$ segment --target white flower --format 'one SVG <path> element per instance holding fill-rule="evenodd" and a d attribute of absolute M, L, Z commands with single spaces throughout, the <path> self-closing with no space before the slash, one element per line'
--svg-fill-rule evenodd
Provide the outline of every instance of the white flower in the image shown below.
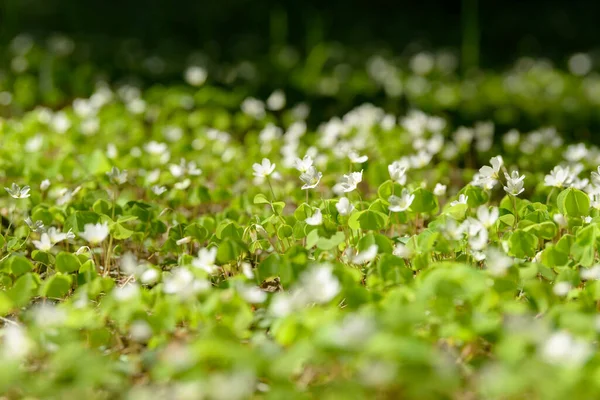
<path fill-rule="evenodd" d="M 204 248 L 200 249 L 198 253 L 198 257 L 192 261 L 192 265 L 196 268 L 202 269 L 209 274 L 215 274 L 219 268 L 215 264 L 217 252 L 217 247 L 211 247 L 210 249 Z"/>
<path fill-rule="evenodd" d="M 112 182 L 117 184 L 119 185 L 125 183 L 127 180 L 128 174 L 126 170 L 120 171 L 118 167 L 113 166 L 111 170 L 111 171 L 106 173 L 109 178 Z"/>
<path fill-rule="evenodd" d="M 265 178 L 273 173 L 274 170 L 276 165 L 271 163 L 270 159 L 264 158 L 263 157 L 261 164 L 255 163 L 253 165 L 253 169 L 254 171 L 253 175 L 260 178 Z"/>
<path fill-rule="evenodd" d="M 48 230 L 48 234 L 51 242 L 54 244 L 58 243 L 67 239 L 71 239 L 75 238 L 75 236 L 71 229 L 66 233 L 62 233 L 61 231 L 54 227 L 50 227 Z"/>
<path fill-rule="evenodd" d="M 244 100 L 241 105 L 241 108 L 244 113 L 256 119 L 260 119 L 264 118 L 266 114 L 265 111 L 265 106 L 263 102 L 253 97 L 249 97 Z"/>
<path fill-rule="evenodd" d="M 108 235 L 110 230 L 108 225 L 105 221 L 105 223 L 89 224 L 85 224 L 83 232 L 79 234 L 80 236 L 91 244 L 96 245 L 100 243 L 105 240 Z"/>
<path fill-rule="evenodd" d="M 187 244 L 191 242 L 192 238 L 191 236 L 186 236 L 176 241 L 177 246 L 178 245 L 182 245 Z"/>
<path fill-rule="evenodd" d="M 378 245 L 374 244 L 370 246 L 365 250 L 357 254 L 352 258 L 352 262 L 355 264 L 365 264 L 373 260 L 377 256 L 378 250 Z"/>
<path fill-rule="evenodd" d="M 526 175 L 519 176 L 519 171 L 513 171 L 511 174 L 505 173 L 505 176 L 507 180 L 507 185 L 503 187 L 507 193 L 513 196 L 517 196 L 524 191 L 523 185 L 523 181 Z"/>
<path fill-rule="evenodd" d="M 302 186 L 302 190 L 311 189 L 316 187 L 320 181 L 322 177 L 322 173 L 317 171 L 317 169 L 312 165 L 308 170 L 300 175 L 300 180 L 305 184 Z"/>
<path fill-rule="evenodd" d="M 597 168 L 597 172 L 593 171 L 591 174 L 592 182 L 595 186 L 600 186 L 600 166 Z"/>
<path fill-rule="evenodd" d="M 564 158 L 571 162 L 575 162 L 579 161 L 584 158 L 588 155 L 588 150 L 583 142 L 578 144 L 569 145 L 564 153 Z"/>
<path fill-rule="evenodd" d="M 196 279 L 191 271 L 185 268 L 181 267 L 171 271 L 171 275 L 167 277 L 164 281 L 163 291 L 168 294 L 176 294 L 184 299 L 194 295 L 198 293 L 207 291 L 211 287 L 210 282 L 206 280 Z"/>
<path fill-rule="evenodd" d="M 165 186 L 155 185 L 151 187 L 151 189 L 154 194 L 158 196 L 159 196 L 168 190 L 167 189 Z"/>
<path fill-rule="evenodd" d="M 477 210 L 477 217 L 478 219 L 484 227 L 489 228 L 495 224 L 499 217 L 499 209 L 496 207 L 492 207 L 491 209 L 484 205 L 481 205 Z"/>
<path fill-rule="evenodd" d="M 407 166 L 402 163 L 398 161 L 394 161 L 392 164 L 388 165 L 388 171 L 392 180 L 402 185 L 406 184 L 406 176 Z"/>
<path fill-rule="evenodd" d="M 38 250 L 46 252 L 50 250 L 53 246 L 53 244 L 48 234 L 46 233 L 42 233 L 39 241 L 35 240 L 32 241 L 34 245 Z"/>
<path fill-rule="evenodd" d="M 366 155 L 360 155 L 356 152 L 355 151 L 351 151 L 350 153 L 349 151 L 348 157 L 352 163 L 363 163 L 367 161 L 368 160 L 368 156 Z"/>
<path fill-rule="evenodd" d="M 300 277 L 301 290 L 306 297 L 307 301 L 321 304 L 326 303 L 333 299 L 341 290 L 341 286 L 338 280 L 332 272 L 332 268 L 328 265 L 322 265 L 324 266 L 313 267 L 303 273 Z"/>
<path fill-rule="evenodd" d="M 147 268 L 140 276 L 140 282 L 146 285 L 150 285 L 156 283 L 158 280 L 160 276 L 159 272 L 156 269 L 152 268 Z"/>
<path fill-rule="evenodd" d="M 408 259 L 412 257 L 414 253 L 413 250 L 404 244 L 400 242 L 394 246 L 393 253 L 396 256 L 401 258 Z"/>
<path fill-rule="evenodd" d="M 388 207 L 390 211 L 395 212 L 402 212 L 407 210 L 411 205 L 414 200 L 415 195 L 410 193 L 408 189 L 404 188 L 402 192 L 400 197 L 393 195 L 388 198 L 388 202 L 391 204 Z"/>
<path fill-rule="evenodd" d="M 507 270 L 513 265 L 514 261 L 513 259 L 507 256 L 501 251 L 494 248 L 489 248 L 486 253 L 486 267 L 490 274 L 494 276 L 501 276 L 505 275 Z"/>
<path fill-rule="evenodd" d="M 458 199 L 450 203 L 450 206 L 454 206 L 459 204 L 463 204 L 466 205 L 468 200 L 468 196 L 463 194 L 460 194 Z"/>
<path fill-rule="evenodd" d="M 317 208 L 311 216 L 305 219 L 305 221 L 308 225 L 315 226 L 321 225 L 323 221 L 322 214 L 321 210 Z"/>
<path fill-rule="evenodd" d="M 192 86 L 200 86 L 205 83 L 208 75 L 206 70 L 199 66 L 189 66 L 186 70 L 184 75 L 186 82 Z"/>
<path fill-rule="evenodd" d="M 188 178 L 187 178 L 182 181 L 178 182 L 173 185 L 174 188 L 178 190 L 183 190 L 187 189 L 190 185 L 191 184 L 191 180 Z"/>
<path fill-rule="evenodd" d="M 45 230 L 44 223 L 40 220 L 35 221 L 35 223 L 34 223 L 29 216 L 25 220 L 26 223 L 33 232 L 39 233 L 43 233 Z"/>
<path fill-rule="evenodd" d="M 343 197 L 339 199 L 339 200 L 336 204 L 336 208 L 339 214 L 343 216 L 346 216 L 350 214 L 354 209 L 354 207 L 346 197 Z"/>
<path fill-rule="evenodd" d="M 553 219 L 556 224 L 561 228 L 564 228 L 568 226 L 568 222 L 566 218 L 563 214 L 558 213 L 553 215 Z"/>
<path fill-rule="evenodd" d="M 33 350 L 34 344 L 33 340 L 29 337 L 25 328 L 17 324 L 6 324 L 0 332 L 2 339 L 2 346 L 0 349 L 0 357 L 6 360 L 19 360 L 23 359 Z"/>
<path fill-rule="evenodd" d="M 558 282 L 554 284 L 553 288 L 552 288 L 554 293 L 558 296 L 563 297 L 567 295 L 571 289 L 572 287 L 570 283 L 569 282 L 561 281 L 563 282 Z"/>
<path fill-rule="evenodd" d="M 26 185 L 22 187 L 13 182 L 11 188 L 6 188 L 5 186 L 5 189 L 11 197 L 12 197 L 16 199 L 22 199 L 30 197 L 30 187 Z"/>
<path fill-rule="evenodd" d="M 303 173 L 308 171 L 313 165 L 313 160 L 310 155 L 305 155 L 303 159 L 297 158 L 294 161 L 294 168 L 296 168 L 299 172 Z"/>
<path fill-rule="evenodd" d="M 584 280 L 600 280 L 600 265 L 595 265 L 591 267 L 586 269 L 581 269 L 580 274 L 581 279 Z"/>
<path fill-rule="evenodd" d="M 549 363 L 569 367 L 573 367 L 583 365 L 593 353 L 591 345 L 585 341 L 575 338 L 567 332 L 556 332 L 543 343 L 541 350 L 541 354 L 544 360 Z"/>
<path fill-rule="evenodd" d="M 556 166 L 549 174 L 545 176 L 544 181 L 544 185 L 547 186 L 562 188 L 562 187 L 567 186 L 573 181 L 573 177 L 569 168 L 568 167 L 564 168 L 560 166 Z"/>
<path fill-rule="evenodd" d="M 42 181 L 40 185 L 40 190 L 43 191 L 47 190 L 51 184 L 50 180 L 48 179 L 46 179 Z"/>
<path fill-rule="evenodd" d="M 433 191 L 434 195 L 439 196 L 443 196 L 446 194 L 447 186 L 439 183 L 437 183 Z"/>
<path fill-rule="evenodd" d="M 281 90 L 276 90 L 266 99 L 266 104 L 269 109 L 274 111 L 278 111 L 284 108 L 286 103 L 286 98 L 285 93 Z"/>
<path fill-rule="evenodd" d="M 346 193 L 354 191 L 362 180 L 363 171 L 358 172 L 351 172 L 353 173 L 343 175 L 340 185 L 342 191 Z"/>
<path fill-rule="evenodd" d="M 258 287 L 256 286 L 249 286 L 244 285 L 239 287 L 238 291 L 241 297 L 247 302 L 252 304 L 256 304 L 263 303 L 267 298 L 267 293 Z"/>

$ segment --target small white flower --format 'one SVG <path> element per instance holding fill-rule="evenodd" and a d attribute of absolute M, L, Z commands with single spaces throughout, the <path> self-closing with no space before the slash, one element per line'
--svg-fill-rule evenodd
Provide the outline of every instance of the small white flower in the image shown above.
<path fill-rule="evenodd" d="M 366 155 L 360 155 L 356 152 L 354 151 L 352 151 L 348 153 L 348 157 L 352 163 L 363 163 L 367 161 L 368 160 L 368 156 Z"/>
<path fill-rule="evenodd" d="M 22 187 L 13 182 L 11 188 L 6 188 L 5 186 L 5 189 L 10 196 L 16 199 L 22 199 L 30 197 L 30 187 L 26 185 Z"/>
<path fill-rule="evenodd" d="M 446 194 L 447 186 L 439 183 L 437 183 L 433 191 L 434 195 L 439 196 L 443 196 Z"/>
<path fill-rule="evenodd" d="M 25 220 L 26 223 L 33 232 L 39 233 L 43 233 L 45 230 L 44 223 L 40 220 L 35 221 L 35 223 L 34 223 L 29 216 Z"/>
<path fill-rule="evenodd" d="M 296 168 L 299 172 L 303 173 L 308 171 L 313 165 L 313 160 L 310 155 L 305 155 L 303 159 L 297 158 L 294 161 L 294 168 Z"/>
<path fill-rule="evenodd" d="M 212 246 L 210 249 L 204 248 L 200 249 L 198 253 L 198 257 L 192 261 L 192 266 L 203 270 L 209 274 L 214 274 L 219 270 L 215 263 L 216 262 L 217 248 Z"/>
<path fill-rule="evenodd" d="M 490 274 L 494 276 L 501 276 L 505 275 L 507 270 L 514 264 L 514 260 L 506 255 L 501 251 L 494 248 L 489 248 L 486 253 L 486 267 Z"/>
<path fill-rule="evenodd" d="M 40 185 L 40 190 L 43 191 L 47 190 L 51 184 L 50 180 L 48 179 L 46 179 L 42 181 Z"/>
<path fill-rule="evenodd" d="M 186 236 L 176 241 L 177 246 L 178 245 L 182 245 L 187 244 L 191 242 L 192 238 L 191 236 Z"/>
<path fill-rule="evenodd" d="M 247 302 L 253 304 L 259 304 L 264 302 L 267 298 L 267 293 L 258 287 L 256 286 L 244 286 L 239 286 L 238 291 L 243 299 Z"/>
<path fill-rule="evenodd" d="M 548 186 L 561 188 L 570 185 L 574 178 L 571 173 L 570 169 L 568 167 L 564 168 L 560 166 L 556 166 L 549 174 L 545 176 L 544 181 L 544 185 Z"/>
<path fill-rule="evenodd" d="M 318 226 L 322 224 L 323 220 L 322 214 L 321 210 L 317 208 L 311 216 L 305 219 L 305 222 L 309 225 L 314 226 Z"/>
<path fill-rule="evenodd" d="M 580 276 L 582 280 L 600 280 L 600 265 L 595 265 L 591 267 L 586 269 L 581 269 L 580 272 Z"/>
<path fill-rule="evenodd" d="M 388 207 L 390 211 L 395 212 L 402 212 L 407 210 L 411 205 L 414 200 L 415 195 L 410 193 L 408 189 L 404 188 L 400 196 L 393 195 L 388 198 L 388 202 L 390 203 Z"/>
<path fill-rule="evenodd" d="M 374 260 L 377 255 L 378 251 L 378 245 L 374 244 L 370 246 L 365 250 L 357 254 L 352 258 L 352 262 L 355 264 L 365 264 L 373 260 Z"/>
<path fill-rule="evenodd" d="M 128 174 L 126 170 L 120 171 L 118 167 L 113 166 L 110 172 L 107 172 L 107 175 L 112 182 L 118 184 L 116 185 L 121 185 L 127 181 Z"/>
<path fill-rule="evenodd" d="M 89 224 L 85 224 L 83 232 L 79 234 L 80 236 L 91 244 L 96 245 L 102 242 L 109 234 L 110 230 L 108 225 L 105 221 L 105 223 Z"/>
<path fill-rule="evenodd" d="M 595 186 L 600 187 L 600 166 L 598 167 L 597 168 L 597 172 L 595 171 L 594 170 L 591 174 L 592 182 Z"/>
<path fill-rule="evenodd" d="M 388 165 L 388 171 L 390 175 L 390 179 L 402 185 L 406 184 L 406 176 L 407 166 L 402 163 L 398 161 L 394 161 L 392 164 Z"/>
<path fill-rule="evenodd" d="M 187 83 L 192 86 L 200 86 L 205 83 L 208 76 L 206 69 L 199 66 L 191 66 L 186 69 L 184 76 Z"/>
<path fill-rule="evenodd" d="M 147 268 L 140 276 L 140 282 L 143 284 L 147 285 L 151 285 L 157 282 L 160 276 L 159 271 L 153 268 Z"/>
<path fill-rule="evenodd" d="M 363 171 L 358 172 L 351 172 L 353 173 L 343 175 L 340 185 L 342 191 L 346 193 L 354 191 L 357 187 L 360 182 L 362 182 Z"/>
<path fill-rule="evenodd" d="M 484 205 L 481 205 L 477 210 L 477 217 L 478 219 L 484 227 L 489 228 L 495 224 L 499 217 L 499 209 L 496 207 L 492 207 L 491 209 Z"/>
<path fill-rule="evenodd" d="M 468 200 L 468 196 L 464 194 L 460 194 L 458 199 L 450 203 L 450 206 L 454 206 L 459 204 L 463 204 L 466 205 Z"/>
<path fill-rule="evenodd" d="M 159 196 L 167 191 L 167 189 L 165 186 L 155 185 L 151 187 L 151 189 L 154 194 L 158 196 Z"/>
<path fill-rule="evenodd" d="M 322 177 L 322 173 L 317 171 L 317 169 L 312 165 L 308 170 L 300 175 L 300 180 L 305 184 L 302 186 L 302 190 L 311 189 L 316 187 L 319 183 Z"/>
<path fill-rule="evenodd" d="M 414 253 L 413 250 L 404 244 L 399 242 L 394 247 L 393 254 L 398 257 L 406 259 L 408 259 L 412 257 Z"/>
<path fill-rule="evenodd" d="M 339 200 L 336 204 L 336 208 L 339 214 L 343 216 L 347 216 L 347 215 L 351 214 L 354 209 L 354 207 L 346 197 L 343 197 L 339 199 Z"/>
<path fill-rule="evenodd" d="M 563 214 L 558 213 L 553 215 L 553 219 L 556 224 L 561 228 L 565 228 L 568 226 L 568 222 L 566 218 Z"/>
<path fill-rule="evenodd" d="M 253 175 L 260 178 L 265 178 L 273 173 L 274 170 L 276 165 L 271 163 L 270 159 L 264 158 L 263 157 L 261 164 L 255 163 L 253 165 L 253 169 L 254 171 Z"/>
<path fill-rule="evenodd" d="M 53 244 L 48 234 L 46 233 L 42 233 L 39 241 L 35 240 L 32 241 L 34 245 L 38 250 L 46 252 L 50 250 L 53 246 Z"/>
<path fill-rule="evenodd" d="M 320 304 L 326 303 L 333 299 L 341 290 L 341 285 L 335 275 L 333 274 L 331 266 L 327 265 L 323 265 L 321 266 L 313 267 L 308 270 L 303 272 L 299 279 L 302 293 L 304 294 L 308 303 L 314 302 Z"/>
<path fill-rule="evenodd" d="M 75 236 L 71 229 L 66 233 L 62 233 L 61 231 L 54 227 L 50 227 L 48 230 L 48 234 L 50 239 L 53 244 L 55 244 L 68 239 L 72 239 L 76 237 Z"/>
<path fill-rule="evenodd" d="M 519 171 L 513 171 L 511 174 L 505 173 L 505 177 L 507 180 L 507 185 L 503 188 L 509 195 L 516 196 L 520 195 L 524 191 L 523 182 L 526 175 L 519 176 Z"/>
<path fill-rule="evenodd" d="M 276 90 L 267 98 L 266 102 L 267 108 L 273 111 L 278 111 L 284 108 L 286 103 L 286 98 L 285 93 L 281 90 Z"/>
<path fill-rule="evenodd" d="M 567 332 L 557 332 L 547 339 L 542 346 L 541 350 L 541 354 L 544 360 L 549 363 L 569 367 L 575 367 L 584 364 L 593 353 L 591 345 L 585 341 L 575 338 Z"/>
<path fill-rule="evenodd" d="M 191 184 L 191 180 L 188 178 L 187 178 L 182 181 L 178 182 L 173 185 L 174 188 L 178 190 L 184 190 L 188 188 Z"/>
<path fill-rule="evenodd" d="M 572 287 L 570 283 L 569 282 L 561 281 L 563 282 L 558 282 L 554 284 L 553 289 L 554 294 L 555 294 L 560 297 L 564 297 L 568 294 Z"/>

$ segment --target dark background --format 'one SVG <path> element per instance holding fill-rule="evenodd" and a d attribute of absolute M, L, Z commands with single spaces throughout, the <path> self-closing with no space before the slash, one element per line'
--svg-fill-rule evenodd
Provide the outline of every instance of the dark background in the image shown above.
<path fill-rule="evenodd" d="M 258 0 L 219 0 L 215 1 L 163 0 L 0 0 L 0 44 L 5 44 L 19 32 L 28 32 L 40 37 L 56 32 L 66 33 L 77 39 L 92 40 L 99 53 L 110 50 L 113 41 L 128 38 L 137 38 L 145 49 L 180 51 L 200 48 L 221 59 L 248 57 L 265 52 L 273 42 L 285 42 L 304 49 L 321 40 L 336 41 L 361 49 L 384 47 L 399 51 L 416 42 L 427 48 L 451 47 L 460 49 L 465 20 L 463 13 L 468 9 L 478 13 L 480 44 L 480 66 L 487 68 L 504 66 L 522 55 L 550 57 L 559 66 L 564 66 L 569 55 L 577 51 L 590 51 L 598 46 L 599 32 L 600 1 L 584 0 L 537 0 L 515 1 L 486 0 L 477 2 L 473 0 L 421 0 L 417 1 L 363 0 L 330 1 L 314 0 L 287 0 L 282 2 Z"/>

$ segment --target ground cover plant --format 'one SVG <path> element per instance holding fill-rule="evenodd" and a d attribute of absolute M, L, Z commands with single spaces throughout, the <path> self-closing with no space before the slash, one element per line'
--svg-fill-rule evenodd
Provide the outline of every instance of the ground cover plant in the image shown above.
<path fill-rule="evenodd" d="M 590 144 L 566 142 L 554 128 L 542 126 L 530 132 L 500 131 L 488 120 L 460 127 L 449 115 L 426 113 L 414 107 L 399 115 L 368 103 L 313 124 L 311 103 L 291 101 L 284 89 L 252 96 L 252 84 L 237 92 L 211 84 L 208 70 L 196 65 L 183 71 L 187 83 L 143 88 L 129 84 L 98 83 L 87 96 L 49 106 L 24 102 L 18 93 L 26 68 L 4 92 L 5 116 L 0 122 L 0 177 L 6 189 L 0 199 L 0 391 L 6 398 L 343 399 L 522 399 L 597 398 L 600 394 L 600 358 L 598 354 L 600 274 L 597 252 L 600 236 L 600 149 Z M 541 101 L 530 106 L 549 113 L 558 105 Z M 574 98 L 594 110 L 594 97 L 578 94 Z M 328 81 L 322 70 L 305 72 L 307 77 Z M 579 88 L 581 77 L 555 72 Z M 441 90 L 461 83 L 438 82 Z"/>

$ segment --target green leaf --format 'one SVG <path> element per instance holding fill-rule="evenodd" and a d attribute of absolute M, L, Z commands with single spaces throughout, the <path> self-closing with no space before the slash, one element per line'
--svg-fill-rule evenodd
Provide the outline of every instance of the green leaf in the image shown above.
<path fill-rule="evenodd" d="M 8 263 L 13 274 L 13 275 L 18 276 L 22 275 L 33 270 L 33 264 L 26 258 L 24 256 L 16 255 L 17 256 L 12 256 L 8 259 Z"/>
<path fill-rule="evenodd" d="M 290 225 L 284 224 L 286 225 L 280 225 L 277 229 L 277 235 L 280 240 L 291 237 L 293 234 L 293 229 Z"/>
<path fill-rule="evenodd" d="M 132 236 L 134 232 L 124 227 L 119 223 L 115 223 L 112 227 L 112 233 L 111 233 L 114 239 L 121 240 L 127 239 Z"/>
<path fill-rule="evenodd" d="M 217 261 L 222 264 L 235 260 L 243 253 L 244 249 L 240 242 L 236 240 L 229 238 L 225 238 L 219 245 L 217 252 Z"/>
<path fill-rule="evenodd" d="M 576 261 L 583 266 L 590 267 L 594 262 L 596 238 L 597 236 L 597 227 L 592 224 L 578 230 L 575 240 L 571 248 L 571 254 Z"/>
<path fill-rule="evenodd" d="M 587 194 L 580 190 L 573 188 L 568 188 L 560 193 L 557 198 L 557 204 L 560 212 L 565 215 L 571 217 L 580 217 L 588 215 L 590 206 L 590 200 Z"/>
<path fill-rule="evenodd" d="M 532 257 L 536 254 L 538 243 L 538 238 L 531 233 L 521 230 L 516 230 L 510 237 L 509 241 L 511 254 L 518 258 Z"/>
<path fill-rule="evenodd" d="M 415 197 L 410 207 L 412 211 L 420 213 L 427 213 L 431 212 L 436 209 L 438 205 L 436 196 L 431 192 L 423 188 L 418 188 L 412 193 Z"/>
<path fill-rule="evenodd" d="M 334 249 L 345 241 L 345 236 L 343 232 L 337 232 L 329 238 L 319 237 L 316 244 L 317 248 L 327 251 Z"/>
<path fill-rule="evenodd" d="M 54 298 L 61 298 L 67 295 L 71 288 L 72 280 L 69 275 L 56 274 L 47 279 L 41 289 L 41 295 L 45 297 Z"/>
<path fill-rule="evenodd" d="M 474 208 L 487 203 L 489 199 L 489 195 L 485 192 L 483 188 L 469 185 L 463 190 L 461 192 L 468 196 L 467 203 L 470 207 Z"/>
<path fill-rule="evenodd" d="M 387 222 L 388 216 L 380 212 L 371 210 L 362 211 L 358 217 L 358 221 L 361 229 L 366 230 L 380 230 L 385 228 Z"/>
<path fill-rule="evenodd" d="M 33 296 L 39 284 L 39 277 L 30 273 L 26 273 L 18 278 L 13 286 L 7 292 L 8 297 L 12 300 L 14 306 L 19 307 L 26 305 Z"/>
<path fill-rule="evenodd" d="M 265 195 L 261 193 L 259 193 L 254 197 L 253 202 L 255 204 L 270 204 L 271 202 L 267 199 Z"/>
<path fill-rule="evenodd" d="M 60 252 L 56 257 L 56 269 L 60 272 L 68 274 L 69 273 L 79 270 L 81 264 L 78 258 L 74 255 L 70 253 L 64 252 Z"/>

